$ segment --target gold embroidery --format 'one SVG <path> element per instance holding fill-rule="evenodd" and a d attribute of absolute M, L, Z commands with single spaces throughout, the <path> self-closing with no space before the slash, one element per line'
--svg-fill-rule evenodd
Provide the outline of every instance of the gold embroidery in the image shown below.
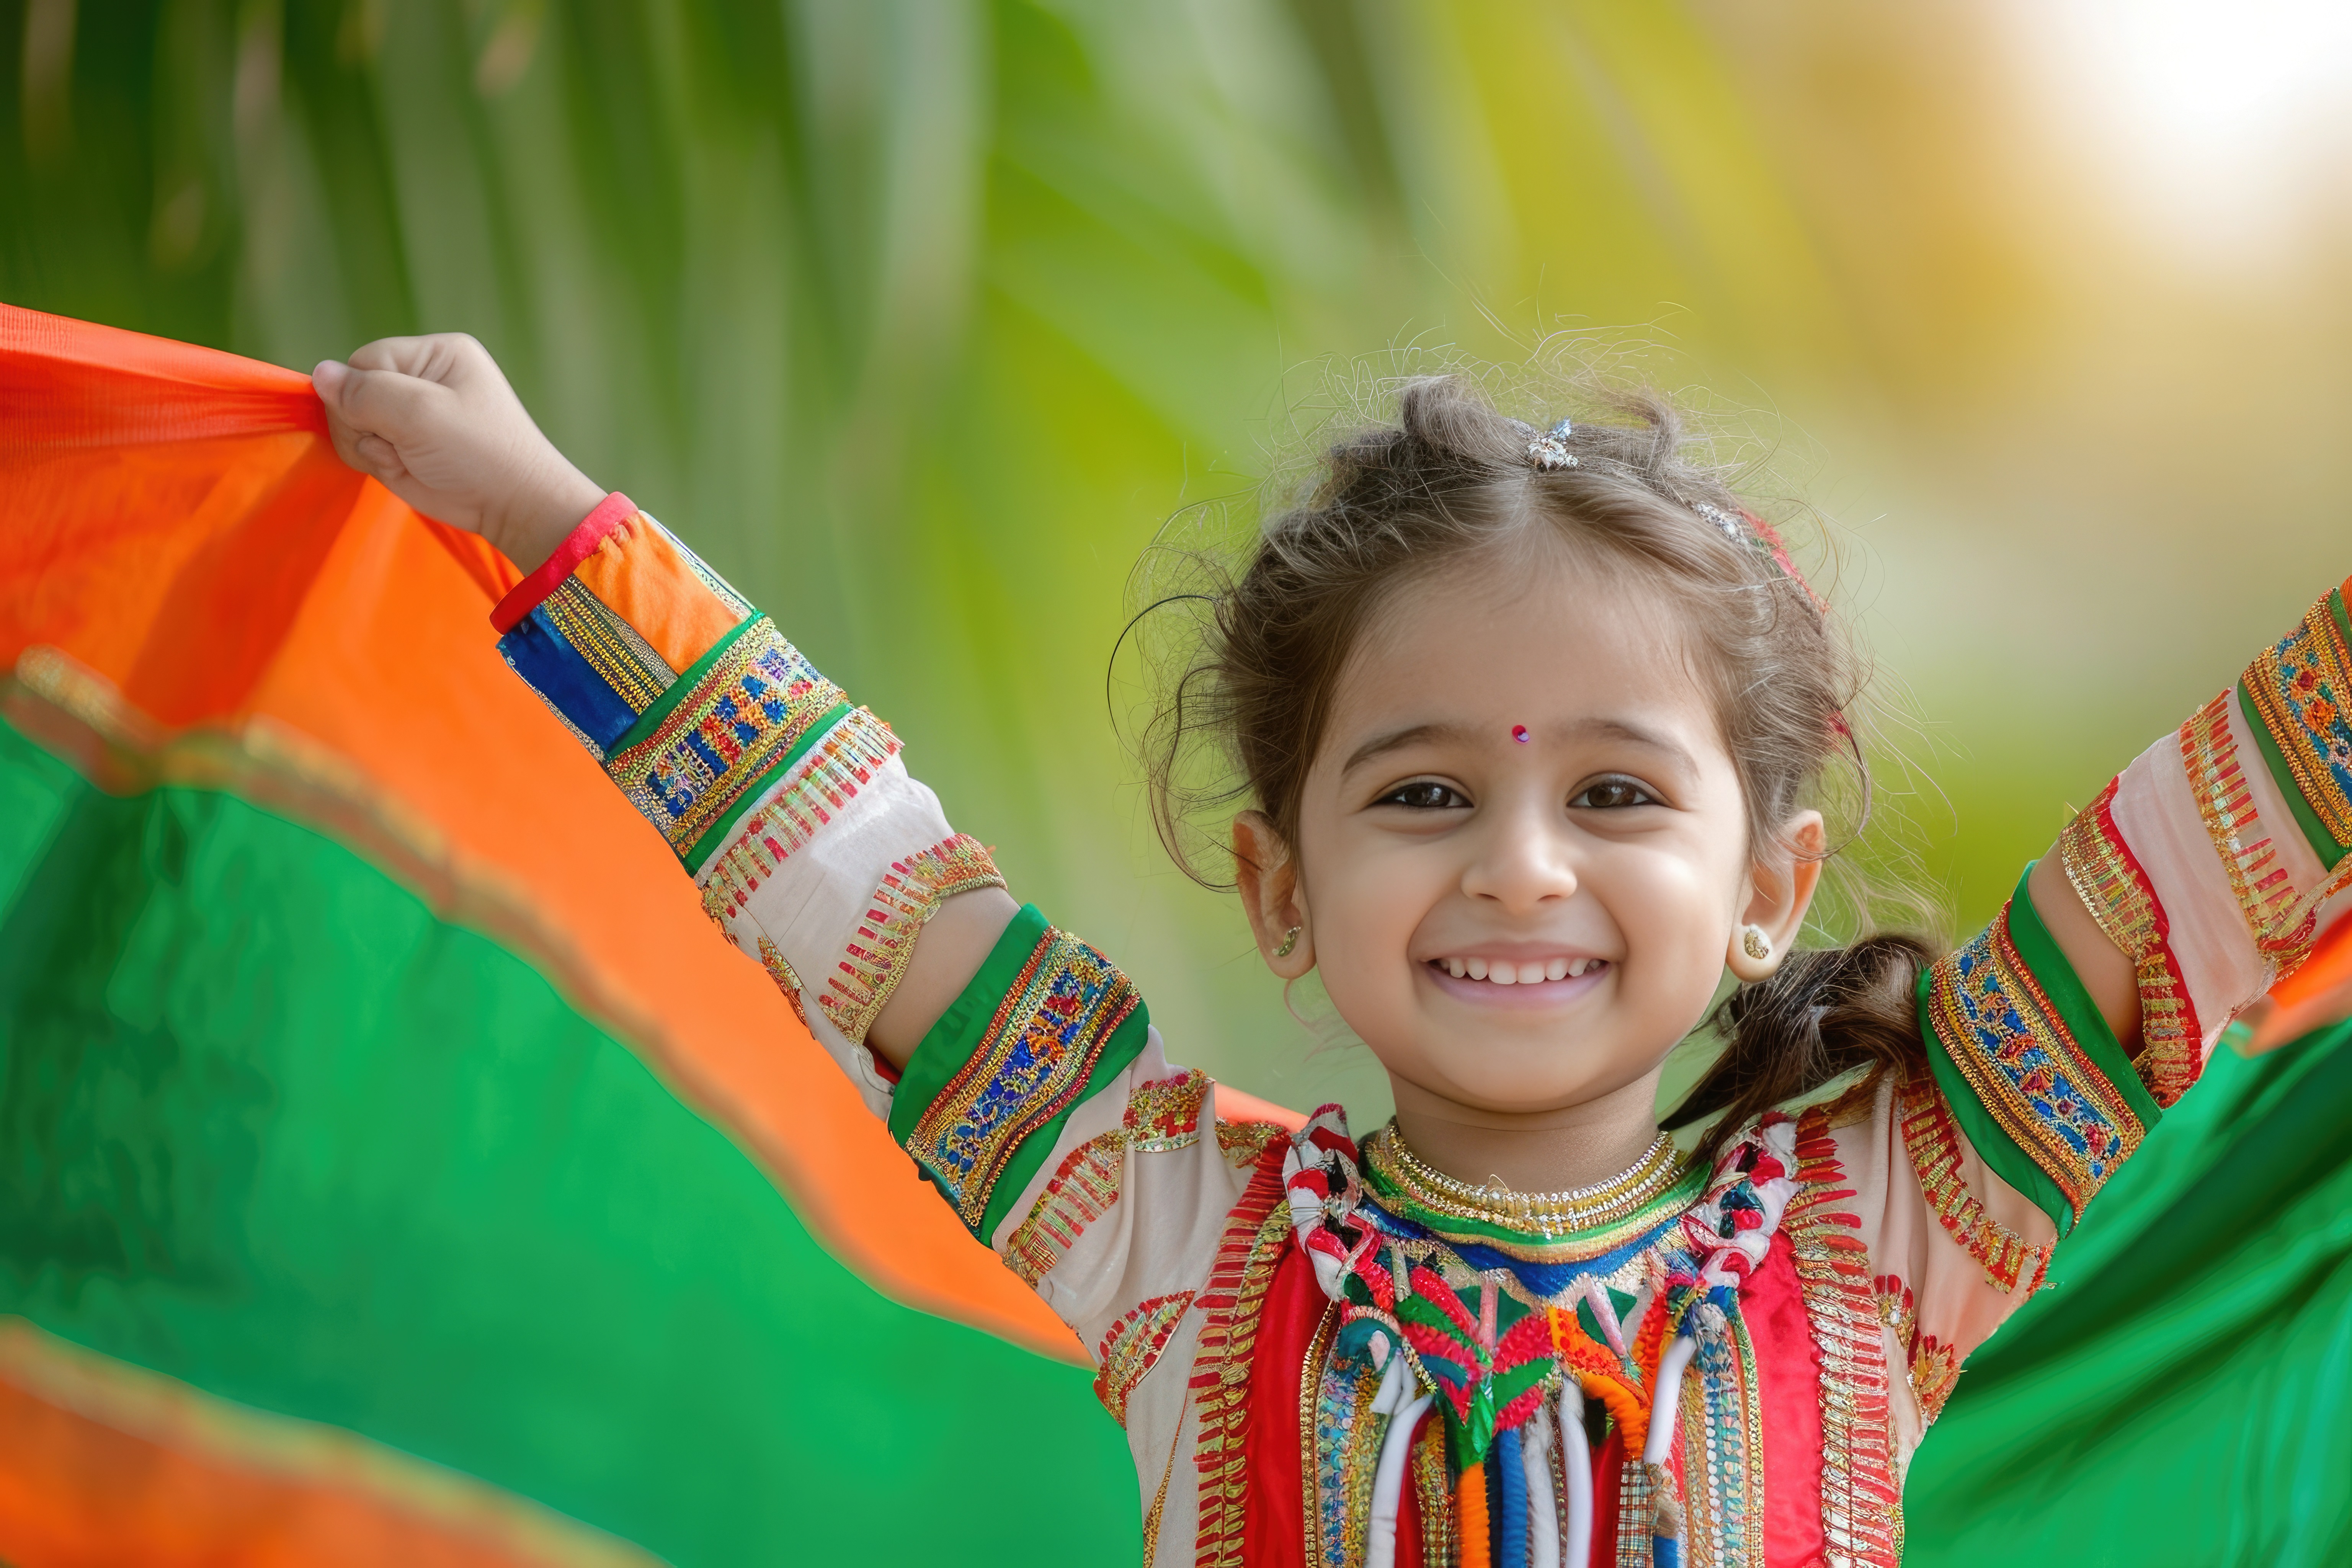
<path fill-rule="evenodd" d="M 2049 1175 L 2078 1217 L 2095 1193 L 2145 1137 L 2143 1124 L 2102 1069 L 2080 1047 L 2010 939 L 2008 907 L 1965 947 L 1937 961 L 1931 971 L 1927 1012 L 1948 1055 L 2001 1131 Z"/>
<path fill-rule="evenodd" d="M 1242 1568 L 1246 1482 L 1244 1439 L 1253 1373 L 1252 1357 L 1266 1291 L 1293 1235 L 1288 1207 L 1282 1200 L 1282 1151 L 1287 1143 L 1269 1145 L 1243 1196 L 1230 1213 L 1207 1283 L 1197 1300 L 1204 1314 L 1192 1384 L 1200 1417 L 1194 1458 L 1200 1473 L 1197 1568 Z"/>
<path fill-rule="evenodd" d="M 2151 884 L 2113 819 L 2112 807 L 2119 781 L 2111 781 L 2094 802 L 2067 826 L 2059 841 L 2067 879 L 2106 936 L 2135 964 L 2140 1006 L 2142 1047 L 2135 1059 L 2136 1071 L 2159 1107 L 2169 1108 L 2198 1078 L 2204 1058 L 2200 1027 L 2188 986 L 2169 948 L 2168 921 Z"/>
<path fill-rule="evenodd" d="M 1897 1276 L 1881 1276 L 1874 1280 L 1874 1292 L 1881 1320 L 1892 1330 L 1906 1355 L 1908 1381 L 1922 1413 L 1923 1426 L 1935 1424 L 1956 1384 L 1961 1369 L 1958 1353 L 1931 1334 L 1923 1335 L 1918 1331 L 1914 1296 L 1910 1287 Z"/>
<path fill-rule="evenodd" d="M 741 913 L 752 892 L 864 788 L 898 750 L 896 736 L 866 710 L 858 708 L 833 725 L 736 824 L 722 851 L 711 857 L 698 876 L 705 910 L 721 921 Z"/>
<path fill-rule="evenodd" d="M 1004 882 L 986 847 L 966 834 L 961 834 L 892 863 L 877 888 L 818 1003 L 827 1017 L 851 1044 L 862 1043 L 874 1020 L 888 1002 L 912 957 L 922 929 L 947 899 L 983 887 L 1003 888 Z"/>
<path fill-rule="evenodd" d="M 763 616 L 734 639 L 647 737 L 606 758 L 606 772 L 637 808 L 661 830 L 674 850 L 683 855 L 822 718 L 844 701 L 843 692 L 816 672 Z"/>
<path fill-rule="evenodd" d="M 2223 691 L 2183 724 L 2179 736 L 2184 765 L 2201 817 L 2229 879 L 2243 920 L 2275 978 L 2299 967 L 2313 940 L 2315 910 L 2301 910 L 2290 877 L 2269 837 L 2252 837 L 2261 819 L 2238 756 L 2236 738 L 2229 719 L 2231 692 Z"/>
<path fill-rule="evenodd" d="M 1119 1319 L 1106 1334 L 1097 1352 L 1098 1369 L 1094 1386 L 1097 1397 L 1123 1429 L 1126 1424 L 1128 1404 L 1134 1389 L 1156 1364 L 1195 1296 L 1188 1289 L 1144 1300 Z"/>
<path fill-rule="evenodd" d="M 1102 1133 L 1067 1154 L 1027 1215 L 1008 1238 L 1003 1256 L 1007 1267 L 1032 1288 L 1062 1261 L 1087 1228 L 1118 1201 L 1128 1142 L 1123 1128 Z"/>
<path fill-rule="evenodd" d="M 1137 1084 L 1130 1091 L 1121 1126 L 1094 1138 L 1066 1156 L 1028 1213 L 1006 1241 L 1003 1261 L 1033 1288 L 1045 1274 L 1058 1266 L 1086 1229 L 1119 1200 L 1126 1154 L 1175 1152 L 1199 1142 L 1198 1117 L 1212 1081 L 1196 1068 L 1171 1079 Z"/>
<path fill-rule="evenodd" d="M 803 1005 L 802 982 L 782 952 L 764 933 L 758 937 L 758 946 L 763 967 L 783 994 L 797 1018 L 805 1028 L 808 1022 Z"/>
<path fill-rule="evenodd" d="M 932 1100 L 906 1141 L 907 1150 L 940 1184 L 968 1227 L 977 1227 L 986 1216 L 997 1178 L 1024 1141 L 1076 1100 L 1109 1039 L 1141 1003 L 1130 981 L 1098 952 L 1067 933 L 1048 927 L 1003 998 L 971 1058 Z"/>
<path fill-rule="evenodd" d="M 2352 703 L 2352 650 L 2347 650 L 2336 622 L 2329 595 L 2321 598 L 2285 638 L 2258 654 L 2243 677 L 2244 689 L 2314 815 L 2339 845 L 2352 844 L 2352 799 L 2347 799 L 2345 780 L 2352 774 L 2352 725 L 2347 725 L 2346 708 Z"/>
<path fill-rule="evenodd" d="M 1784 1220 L 1821 1362 L 1820 1394 L 1822 1417 L 1822 1513 L 1832 1562 L 1864 1568 L 1899 1568 L 1901 1550 L 1900 1494 L 1888 1446 L 1887 1384 L 1884 1341 L 1865 1247 L 1853 1231 L 1857 1221 L 1845 1205 L 1853 1198 L 1823 1116 L 1815 1110 L 1801 1118 L 1798 1148 L 1801 1188 Z"/>
<path fill-rule="evenodd" d="M 2050 1258 L 2051 1248 L 2033 1246 L 1999 1224 L 1969 1188 L 1961 1173 L 1960 1133 L 1948 1105 L 1924 1069 L 1905 1081 L 1901 1092 L 1902 1135 L 1928 1207 L 1949 1236 L 1980 1266 L 1988 1281 L 2004 1292 L 2013 1292 L 2024 1282 L 2029 1295 L 2038 1288 Z"/>
<path fill-rule="evenodd" d="M 1288 1136 L 1284 1129 L 1276 1124 L 1265 1122 L 1236 1122 L 1219 1119 L 1214 1126 L 1220 1151 L 1229 1164 L 1236 1168 L 1245 1168 L 1256 1163 L 1269 1145 Z"/>

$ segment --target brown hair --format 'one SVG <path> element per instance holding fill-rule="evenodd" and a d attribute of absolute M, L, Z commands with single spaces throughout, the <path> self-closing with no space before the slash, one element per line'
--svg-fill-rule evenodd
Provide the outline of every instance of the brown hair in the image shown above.
<path fill-rule="evenodd" d="M 1225 885 L 1202 873 L 1194 817 L 1248 800 L 1294 845 L 1301 795 L 1348 658 L 1379 609 L 1406 584 L 1477 553 L 1524 544 L 1541 527 L 1590 561 L 1654 587 L 1682 613 L 1742 786 L 1752 843 L 1769 840 L 1806 801 L 1822 795 L 1829 763 L 1845 763 L 1855 831 L 1869 816 L 1869 774 L 1850 714 L 1863 683 L 1860 663 L 1836 624 L 1790 565 L 1775 531 L 1748 514 L 1717 469 L 1695 459 L 1674 405 L 1653 394 L 1615 392 L 1600 398 L 1617 423 L 1580 423 L 1551 434 L 1499 413 L 1470 380 L 1441 375 L 1404 383 L 1394 422 L 1361 429 L 1329 448 L 1307 495 L 1262 528 L 1236 573 L 1210 558 L 1190 557 L 1209 577 L 1202 591 L 1163 599 L 1150 608 L 1191 607 L 1192 633 L 1141 742 L 1156 826 L 1176 862 L 1203 885 Z M 1720 1110 L 1709 1146 L 1760 1112 L 1860 1066 L 1895 1067 L 1920 1052 L 1912 991 L 1929 950 L 1915 939 L 1883 934 L 1838 950 L 1793 952 L 1770 980 L 1738 988 L 1712 1019 L 1727 1046 L 1669 1121 L 1678 1125 Z"/>

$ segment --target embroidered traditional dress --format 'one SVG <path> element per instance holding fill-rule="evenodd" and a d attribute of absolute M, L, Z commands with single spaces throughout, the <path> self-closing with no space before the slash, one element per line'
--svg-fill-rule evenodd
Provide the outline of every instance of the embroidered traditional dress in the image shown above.
<path fill-rule="evenodd" d="M 1001 882 L 982 847 L 952 830 L 885 724 L 850 700 L 673 536 L 614 495 L 497 609 L 501 651 L 671 844 L 725 936 L 764 967 L 947 1203 L 1092 1349 L 1102 1403 L 1127 1431 L 1146 1503 L 1147 1554 L 1159 1564 L 1560 1564 L 1897 1563 L 1904 1470 L 1970 1352 L 2036 1288 L 2053 1246 L 2198 1074 L 2226 1024 L 2310 950 L 2352 850 L 2352 635 L 2340 590 L 2106 787 L 2062 837 L 2066 877 L 2138 973 L 2143 1045 L 2129 1055 L 2094 1007 L 2025 893 L 1922 983 L 1923 1057 L 1906 1069 L 1739 1131 L 1708 1170 L 1662 1146 L 1614 1184 L 1543 1201 L 1465 1190 L 1419 1167 L 1390 1130 L 1357 1143 L 1332 1106 L 1297 1131 L 1218 1117 L 1216 1086 L 1170 1061 L 1136 988 L 1103 954 L 1025 907 L 898 1076 L 863 1043 L 931 913 L 954 892 Z"/>

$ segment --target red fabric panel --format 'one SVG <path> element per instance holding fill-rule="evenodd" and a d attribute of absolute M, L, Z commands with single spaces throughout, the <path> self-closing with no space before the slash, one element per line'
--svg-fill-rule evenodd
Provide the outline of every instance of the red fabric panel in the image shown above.
<path fill-rule="evenodd" d="M 1785 1232 L 1778 1234 L 1742 1300 L 1742 1317 L 1754 1346 L 1761 1399 L 1765 1470 L 1765 1558 L 1769 1568 L 1812 1568 L 1824 1562 L 1825 1542 L 1821 1516 L 1822 1435 L 1820 1357 L 1794 1267 L 1792 1244 Z"/>
<path fill-rule="evenodd" d="M 1244 1563 L 1249 1568 L 1302 1568 L 1306 1562 L 1304 1447 L 1302 1442 L 1302 1373 L 1311 1342 L 1329 1304 L 1305 1251 L 1287 1245 L 1264 1301 L 1255 1346 L 1244 1447 L 1246 1472 Z"/>
<path fill-rule="evenodd" d="M 1591 1557 L 1585 1568 L 1609 1568 L 1615 1563 L 1618 1514 L 1622 1476 L 1625 1455 L 1622 1434 L 1612 1426 L 1606 1439 L 1595 1452 L 1593 1495 L 1594 1517 Z"/>

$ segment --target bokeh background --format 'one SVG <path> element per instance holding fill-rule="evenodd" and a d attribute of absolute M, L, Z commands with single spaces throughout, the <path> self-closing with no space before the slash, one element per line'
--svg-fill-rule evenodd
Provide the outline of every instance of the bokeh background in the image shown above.
<path fill-rule="evenodd" d="M 2214 9 L 2177 1 L 1407 0 L 0 0 L 0 300 L 307 366 L 378 335 L 457 328 L 486 342 L 562 447 L 688 537 L 838 679 L 893 721 L 954 819 L 990 838 L 1014 886 L 1128 964 L 1180 1058 L 1294 1107 L 1342 1098 L 1366 1126 L 1386 1112 L 1378 1070 L 1290 1016 L 1231 905 L 1178 876 L 1155 844 L 1105 685 L 1139 554 L 1172 516 L 1245 522 L 1266 478 L 1320 427 L 1343 385 L 1463 357 L 1518 363 L 1538 344 L 1586 342 L 1620 371 L 1685 393 L 1765 468 L 1759 496 L 1820 519 L 1836 597 L 1881 662 L 1894 850 L 1955 928 L 1979 922 L 2098 783 L 2211 692 L 2347 567 L 2345 421 L 2352 356 L 2347 13 L 2279 0 Z"/>

